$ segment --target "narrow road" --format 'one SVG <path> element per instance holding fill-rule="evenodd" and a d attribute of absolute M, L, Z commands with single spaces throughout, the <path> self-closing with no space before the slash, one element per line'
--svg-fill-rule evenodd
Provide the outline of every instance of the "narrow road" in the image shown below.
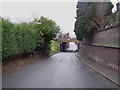
<path fill-rule="evenodd" d="M 110 81 L 99 74 L 91 69 L 79 60 L 78 59 L 75 55 L 75 52 L 62 52 L 64 53 L 59 53 L 52 56 L 46 59 L 27 66 L 9 74 L 5 76 L 3 76 L 3 88 L 117 88 L 117 86 L 111 82 Z"/>

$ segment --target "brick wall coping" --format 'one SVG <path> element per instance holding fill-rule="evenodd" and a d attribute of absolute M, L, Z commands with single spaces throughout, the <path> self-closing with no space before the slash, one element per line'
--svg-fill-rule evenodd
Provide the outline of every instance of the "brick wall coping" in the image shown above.
<path fill-rule="evenodd" d="M 116 49 L 120 49 L 120 47 L 114 47 L 106 46 L 96 45 L 90 44 L 82 43 L 80 44 L 91 46 L 95 47 L 99 47 L 110 48 Z"/>
<path fill-rule="evenodd" d="M 98 33 L 104 31 L 109 30 L 113 28 L 116 28 L 120 26 L 120 23 L 117 24 L 112 26 L 110 26 L 110 27 L 98 30 L 95 32 Z"/>

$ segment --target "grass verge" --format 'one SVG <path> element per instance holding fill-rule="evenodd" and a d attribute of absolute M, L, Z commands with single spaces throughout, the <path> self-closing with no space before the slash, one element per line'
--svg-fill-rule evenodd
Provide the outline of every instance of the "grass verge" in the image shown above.
<path fill-rule="evenodd" d="M 52 55 L 55 54 L 59 51 L 58 46 L 58 42 L 53 40 L 51 40 L 51 46 L 50 44 L 51 48 L 50 54 Z"/>

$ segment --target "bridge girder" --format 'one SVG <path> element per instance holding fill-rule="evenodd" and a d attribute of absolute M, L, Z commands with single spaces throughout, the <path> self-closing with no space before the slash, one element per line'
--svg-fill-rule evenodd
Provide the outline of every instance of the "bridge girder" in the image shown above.
<path fill-rule="evenodd" d="M 71 42 L 75 42 L 77 45 L 77 47 L 80 41 L 76 39 L 72 40 L 74 39 L 62 39 L 60 40 L 59 41 L 60 46 L 59 44 L 60 48 L 60 51 L 64 51 L 68 48 L 65 46 L 69 45 L 67 43 Z M 79 50 L 79 47 L 78 48 Z"/>
<path fill-rule="evenodd" d="M 60 42 L 80 42 L 80 41 L 76 39 L 77 40 L 73 40 L 69 39 L 71 40 L 67 39 L 61 39 Z"/>

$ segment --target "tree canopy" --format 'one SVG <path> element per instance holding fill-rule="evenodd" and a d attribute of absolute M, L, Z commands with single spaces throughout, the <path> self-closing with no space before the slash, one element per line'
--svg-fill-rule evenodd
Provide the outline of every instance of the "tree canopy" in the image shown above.
<path fill-rule="evenodd" d="M 41 47 L 43 51 L 46 51 L 44 53 L 48 54 L 50 49 L 50 41 L 54 38 L 55 38 L 57 33 L 58 33 L 60 29 L 59 26 L 57 26 L 55 22 L 52 20 L 45 17 L 41 17 L 40 19 L 35 19 L 34 22 L 34 29 L 35 29 L 37 33 L 38 39 L 37 38 L 38 41 L 37 42 L 39 50 L 41 45 L 42 44 L 42 47 Z M 40 39 L 39 36 L 41 36 L 41 33 L 43 37 L 44 37 L 42 41 L 42 43 L 41 43 L 39 39 Z"/>
<path fill-rule="evenodd" d="M 93 15 L 95 13 L 93 13 L 95 9 L 95 3 L 90 3 L 92 2 L 87 3 L 85 2 L 82 4 L 78 2 L 78 7 L 77 5 L 78 9 L 77 14 L 78 12 L 77 16 L 78 15 L 76 18 L 75 26 L 75 30 L 74 31 L 76 35 L 78 40 L 82 40 L 83 36 L 84 38 L 88 32 L 92 29 L 93 29 L 93 25 L 92 21 Z M 79 9 L 80 7 L 80 11 Z"/>
<path fill-rule="evenodd" d="M 94 30 L 102 29 L 108 24 L 109 16 L 112 12 L 111 10 L 113 6 L 111 2 L 78 2 L 77 5 L 77 15 L 75 25 L 74 31 L 76 35 L 78 40 L 83 40 L 81 39 L 86 38 L 89 33 L 90 31 L 90 33 L 96 31 Z"/>

